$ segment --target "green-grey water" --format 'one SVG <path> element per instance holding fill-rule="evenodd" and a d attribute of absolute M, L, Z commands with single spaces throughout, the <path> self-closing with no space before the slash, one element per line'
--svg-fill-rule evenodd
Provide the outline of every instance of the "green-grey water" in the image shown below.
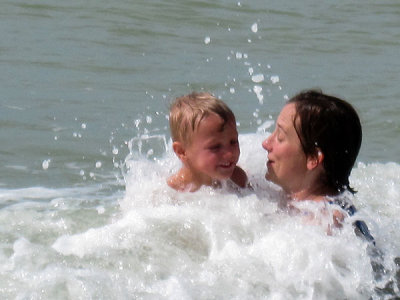
<path fill-rule="evenodd" d="M 0 0 L 0 208 L 0 258 L 2 262 L 0 293 L 11 299 L 97 298 L 138 299 L 250 299 L 271 298 L 282 299 L 341 298 L 360 299 L 398 296 L 399 291 L 395 257 L 399 257 L 398 217 L 400 193 L 399 154 L 400 112 L 399 60 L 400 36 L 400 4 L 396 1 L 260 1 L 124 0 L 108 1 Z M 236 115 L 242 142 L 242 164 L 256 181 L 262 180 L 266 156 L 259 144 L 268 133 L 259 130 L 266 121 L 274 121 L 287 98 L 304 89 L 316 88 L 349 100 L 359 112 L 363 127 L 363 144 L 352 180 L 359 191 L 356 202 L 384 251 L 388 276 L 381 280 L 367 276 L 369 264 L 356 259 L 358 249 L 364 255 L 364 244 L 348 246 L 349 258 L 338 257 L 334 250 L 348 238 L 345 234 L 334 242 L 315 233 L 320 246 L 303 244 L 302 239 L 310 238 L 302 228 L 285 231 L 291 221 L 263 218 L 261 212 L 271 215 L 275 208 L 269 195 L 251 197 L 241 201 L 217 194 L 215 201 L 227 201 L 227 208 L 207 203 L 208 195 L 199 195 L 200 204 L 193 202 L 184 208 L 187 219 L 181 219 L 179 209 L 172 205 L 152 210 L 149 200 L 154 194 L 169 198 L 158 185 L 178 165 L 168 147 L 169 135 L 166 116 L 171 99 L 195 90 L 211 91 L 227 102 Z M 324 247 L 329 249 L 324 258 L 335 267 L 331 277 L 322 271 L 324 266 L 304 263 L 308 272 L 301 272 L 302 257 L 316 257 Z M 281 275 L 286 268 L 285 260 L 292 260 L 295 277 Z M 272 251 L 277 243 L 281 252 L 264 255 L 262 249 Z M 224 219 L 220 209 L 226 214 L 227 232 L 219 228 Z M 166 242 L 169 246 L 165 253 L 154 249 L 165 247 Z M 288 246 L 300 247 L 291 255 Z M 236 215 L 239 206 L 247 216 Z M 346 282 L 352 282 L 356 288 L 346 287 Z M 190 272 L 190 267 L 198 271 L 200 276 Z M 393 288 L 384 289 L 392 280 Z M 320 282 L 311 275 L 319 274 Z M 198 244 L 191 238 L 199 236 Z"/>

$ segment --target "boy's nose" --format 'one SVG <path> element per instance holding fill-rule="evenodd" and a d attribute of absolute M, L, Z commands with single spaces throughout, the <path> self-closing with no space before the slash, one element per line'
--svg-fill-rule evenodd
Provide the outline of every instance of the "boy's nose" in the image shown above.
<path fill-rule="evenodd" d="M 233 157 L 235 152 L 235 151 L 236 150 L 231 147 L 230 147 L 225 150 L 227 151 L 224 151 L 224 157 L 225 159 L 229 159 Z"/>

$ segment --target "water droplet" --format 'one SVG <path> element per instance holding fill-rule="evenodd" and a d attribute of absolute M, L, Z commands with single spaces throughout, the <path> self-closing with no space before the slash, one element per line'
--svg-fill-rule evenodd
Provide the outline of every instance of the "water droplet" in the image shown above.
<path fill-rule="evenodd" d="M 260 82 L 264 81 L 264 75 L 262 74 L 257 74 L 252 76 L 252 81 L 256 83 L 260 83 Z"/>
<path fill-rule="evenodd" d="M 275 75 L 274 75 L 270 77 L 271 82 L 274 84 L 278 83 L 280 79 L 279 80 L 279 76 Z"/>
<path fill-rule="evenodd" d="M 253 88 L 253 90 L 256 95 L 258 99 L 260 104 L 264 104 L 263 103 L 262 87 L 261 86 L 255 85 Z"/>
<path fill-rule="evenodd" d="M 153 149 L 149 149 L 147 152 L 147 157 L 148 157 L 154 154 L 154 150 Z"/>
<path fill-rule="evenodd" d="M 211 42 L 211 38 L 208 36 L 206 36 L 204 40 L 205 45 L 206 44 L 209 44 Z"/>
<path fill-rule="evenodd" d="M 105 208 L 102 206 L 98 206 L 97 209 L 98 214 L 104 214 L 105 212 Z"/>
<path fill-rule="evenodd" d="M 48 160 L 44 160 L 42 163 L 42 167 L 45 171 L 46 170 L 49 168 L 49 165 L 51 161 L 50 159 L 46 159 Z"/>
<path fill-rule="evenodd" d="M 251 27 L 252 32 L 256 33 L 258 30 L 258 24 L 256 23 L 254 23 Z"/>

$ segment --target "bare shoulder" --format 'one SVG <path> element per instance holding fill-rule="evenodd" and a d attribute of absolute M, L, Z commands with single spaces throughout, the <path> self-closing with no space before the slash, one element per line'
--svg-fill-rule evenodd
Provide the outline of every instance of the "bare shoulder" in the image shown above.
<path fill-rule="evenodd" d="M 342 226 L 342 224 L 345 218 L 345 215 L 340 211 L 335 209 L 334 211 L 333 209 L 333 223 L 337 228 L 341 228 Z"/>
<path fill-rule="evenodd" d="M 179 190 L 179 188 L 182 184 L 179 181 L 177 174 L 175 174 L 171 176 L 167 179 L 167 185 L 176 190 Z"/>
<path fill-rule="evenodd" d="M 244 188 L 246 187 L 248 182 L 248 178 L 246 172 L 241 168 L 237 166 L 236 166 L 231 177 L 231 180 L 237 185 L 242 188 Z"/>
<path fill-rule="evenodd" d="M 181 169 L 176 173 L 170 176 L 167 180 L 167 182 L 168 186 L 180 192 L 192 192 L 197 191 L 200 187 L 202 185 L 197 185 L 186 177 L 185 174 L 184 170 Z"/>

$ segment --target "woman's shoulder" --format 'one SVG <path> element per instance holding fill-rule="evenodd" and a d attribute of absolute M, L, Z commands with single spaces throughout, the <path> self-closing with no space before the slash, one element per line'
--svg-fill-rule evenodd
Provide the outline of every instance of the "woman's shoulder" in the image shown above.
<path fill-rule="evenodd" d="M 339 206 L 339 207 L 343 210 L 350 216 L 355 215 L 353 214 L 357 211 L 352 201 L 352 199 L 353 195 L 349 192 L 345 192 L 335 196 L 331 197 L 327 197 L 327 202 L 330 204 Z"/>
<path fill-rule="evenodd" d="M 372 242 L 375 246 L 375 240 L 370 232 L 368 227 L 366 223 L 362 220 L 361 220 L 354 216 L 357 211 L 355 207 L 352 202 L 351 198 L 354 197 L 350 192 L 345 192 L 335 197 L 330 199 L 329 203 L 332 204 L 337 205 L 348 214 L 349 217 L 355 217 L 354 221 L 352 222 L 354 229 L 356 235 L 365 239 L 370 242 Z"/>

